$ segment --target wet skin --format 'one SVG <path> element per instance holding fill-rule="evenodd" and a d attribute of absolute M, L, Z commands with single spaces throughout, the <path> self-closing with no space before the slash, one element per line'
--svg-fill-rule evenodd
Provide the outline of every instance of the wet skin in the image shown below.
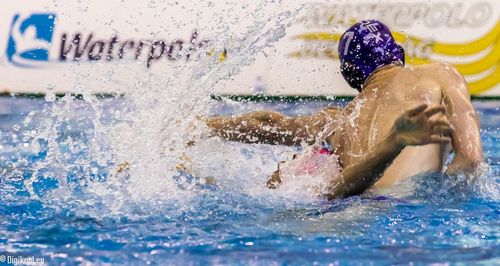
<path fill-rule="evenodd" d="M 363 90 L 344 110 L 338 120 L 341 124 L 340 130 L 326 139 L 335 147 L 342 166 L 348 165 L 356 162 L 359 158 L 388 136 L 395 121 L 403 112 L 420 104 L 437 105 L 444 105 L 446 116 L 436 116 L 431 119 L 448 120 L 454 130 L 451 136 L 452 141 L 451 146 L 436 144 L 405 147 L 385 171 L 376 185 L 380 187 L 393 184 L 399 180 L 425 172 L 441 172 L 451 147 L 457 155 L 449 167 L 449 172 L 454 173 L 458 171 L 471 172 L 483 160 L 478 117 L 471 103 L 466 83 L 462 76 L 451 66 L 445 64 L 436 63 L 415 67 L 387 66 L 373 74 L 366 82 Z"/>
<path fill-rule="evenodd" d="M 329 188 L 328 198 L 343 197 L 361 193 L 372 185 L 381 186 L 388 186 L 404 178 L 428 171 L 442 171 L 444 162 L 451 149 L 456 153 L 455 158 L 448 168 L 449 173 L 463 172 L 470 173 L 483 161 L 481 144 L 479 134 L 479 121 L 470 101 L 466 83 L 462 76 L 451 66 L 437 63 L 414 67 L 386 66 L 376 71 L 365 83 L 363 91 L 344 109 L 329 108 L 311 116 L 287 117 L 275 112 L 260 111 L 230 118 L 218 117 L 208 119 L 207 123 L 216 134 L 230 140 L 252 143 L 261 143 L 291 145 L 310 144 L 325 140 L 333 146 L 343 170 L 340 174 L 332 173 L 331 184 L 326 184 Z M 268 187 L 276 187 L 281 181 L 278 169 L 267 182 Z"/>

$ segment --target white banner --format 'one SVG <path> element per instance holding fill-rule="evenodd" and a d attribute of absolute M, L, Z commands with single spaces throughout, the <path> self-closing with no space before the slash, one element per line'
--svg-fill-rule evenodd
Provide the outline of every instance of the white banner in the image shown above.
<path fill-rule="evenodd" d="M 83 86 L 95 93 L 124 93 L 136 81 L 137 73 L 143 73 L 162 80 L 176 62 L 198 60 L 197 49 L 202 50 L 217 38 L 213 33 L 221 31 L 210 27 L 221 22 L 228 27 L 221 39 L 239 35 L 257 19 L 247 14 L 238 16 L 238 12 L 267 6 L 261 3 L 228 3 L 216 0 L 197 3 L 183 3 L 184 1 L 151 1 L 147 2 L 110 0 L 60 1 L 25 0 L 21 1 L 0 0 L 0 91 L 21 93 L 76 92 Z M 340 75 L 337 57 L 337 44 L 340 34 L 355 21 L 363 19 L 380 19 L 390 27 L 399 43 L 405 47 L 408 64 L 419 64 L 435 61 L 451 62 L 465 76 L 473 95 L 500 95 L 500 1 L 494 0 L 470 1 L 466 0 L 404 1 L 354 1 L 326 1 L 319 3 L 296 1 L 291 9 L 303 2 L 304 7 L 287 29 L 286 35 L 271 47 L 259 52 L 254 63 L 248 66 L 240 73 L 218 84 L 218 92 L 226 94 L 243 94 L 260 93 L 276 95 L 352 95 L 356 92 L 347 85 Z M 222 61 L 236 55 L 237 49 L 227 49 L 225 53 L 222 47 L 213 47 L 213 55 Z M 284 11 L 277 9 L 268 12 L 277 14 Z"/>

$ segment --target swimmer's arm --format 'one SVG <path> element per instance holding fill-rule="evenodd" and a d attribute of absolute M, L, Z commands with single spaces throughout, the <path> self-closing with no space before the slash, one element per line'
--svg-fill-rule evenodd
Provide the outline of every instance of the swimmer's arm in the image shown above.
<path fill-rule="evenodd" d="M 408 146 L 425 145 L 431 143 L 448 144 L 451 140 L 449 136 L 452 131 L 450 124 L 446 121 L 437 121 L 432 119 L 433 116 L 440 113 L 442 114 L 446 111 L 443 106 L 439 106 L 427 108 L 426 103 L 404 112 L 397 120 L 396 120 L 389 136 L 359 159 L 351 162 L 337 175 L 332 177 L 327 187 L 328 191 L 326 195 L 329 200 L 336 198 L 348 197 L 354 195 L 360 194 L 373 185 L 383 174 L 387 168 L 400 153 L 404 147 Z"/>
<path fill-rule="evenodd" d="M 443 101 L 446 108 L 447 117 L 454 129 L 454 131 L 451 136 L 453 149 L 455 153 L 455 157 L 449 166 L 447 172 L 451 174 L 456 174 L 457 172 L 472 173 L 483 161 L 483 153 L 480 135 L 480 122 L 478 116 L 471 103 L 466 81 L 460 73 L 451 66 L 446 65 L 442 65 L 440 77 L 443 81 Z"/>
<path fill-rule="evenodd" d="M 315 142 L 317 136 L 321 131 L 325 125 L 340 109 L 334 108 L 328 108 L 313 115 L 307 116 L 287 117 L 280 113 L 271 111 L 259 111 L 231 117 L 214 117 L 206 119 L 206 124 L 210 127 L 215 134 L 228 140 L 249 143 L 257 143 L 281 145 L 299 145 L 303 143 L 311 144 Z"/>
<path fill-rule="evenodd" d="M 395 134 L 391 134 L 389 137 L 377 145 L 358 161 L 351 163 L 340 172 L 339 175 L 333 177 L 329 183 L 327 189 L 328 193 L 325 195 L 329 201 L 335 198 L 343 198 L 363 193 L 367 189 L 374 185 L 382 175 L 385 170 L 399 154 L 404 147 L 397 142 Z"/>

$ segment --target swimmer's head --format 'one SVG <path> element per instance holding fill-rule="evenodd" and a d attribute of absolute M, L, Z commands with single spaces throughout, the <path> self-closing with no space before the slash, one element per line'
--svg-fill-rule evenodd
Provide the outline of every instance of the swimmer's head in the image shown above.
<path fill-rule="evenodd" d="M 356 23 L 351 27 L 341 36 L 338 48 L 341 65 L 340 69 L 342 74 L 350 86 L 360 91 L 363 89 L 363 85 L 368 78 L 377 68 L 391 64 L 397 64 L 404 65 L 404 49 L 396 43 L 388 27 L 379 21 L 375 20 L 366 20 Z"/>

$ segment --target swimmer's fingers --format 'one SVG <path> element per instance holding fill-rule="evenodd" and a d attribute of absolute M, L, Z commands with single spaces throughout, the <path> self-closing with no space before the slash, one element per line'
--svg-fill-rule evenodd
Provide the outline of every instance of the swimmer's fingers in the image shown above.
<path fill-rule="evenodd" d="M 438 119 L 440 120 L 430 121 L 431 126 L 438 126 L 449 127 L 451 128 L 452 126 L 450 122 L 446 119 Z"/>
<path fill-rule="evenodd" d="M 439 120 L 449 122 L 448 118 L 447 118 L 446 114 L 442 113 L 439 113 L 432 116 L 433 117 L 428 117 L 428 121 L 432 122 L 441 121 Z"/>
<path fill-rule="evenodd" d="M 449 127 L 443 126 L 437 126 L 432 128 L 432 134 L 436 134 L 440 135 L 449 136 L 453 133 L 453 129 Z"/>
<path fill-rule="evenodd" d="M 451 137 L 447 136 L 439 135 L 431 135 L 429 141 L 429 143 L 444 144 L 452 143 L 451 142 Z"/>
<path fill-rule="evenodd" d="M 441 105 L 437 106 L 431 107 L 424 111 L 426 116 L 430 118 L 431 117 L 439 113 L 444 114 L 445 114 L 445 107 Z"/>
<path fill-rule="evenodd" d="M 436 121 L 431 121 L 430 124 L 431 124 L 432 132 L 437 134 L 441 132 L 443 134 L 450 135 L 454 132 L 454 128 L 453 127 L 448 120 L 438 120 Z"/>
<path fill-rule="evenodd" d="M 430 143 L 446 144 L 451 143 L 451 137 L 450 137 L 454 130 L 449 121 L 445 119 L 440 119 L 435 121 L 431 121 L 431 130 L 432 134 L 430 137 Z"/>
<path fill-rule="evenodd" d="M 421 113 L 425 110 L 427 109 L 427 104 L 422 104 L 418 106 L 408 110 L 405 112 L 408 116 L 412 117 L 417 115 Z"/>

